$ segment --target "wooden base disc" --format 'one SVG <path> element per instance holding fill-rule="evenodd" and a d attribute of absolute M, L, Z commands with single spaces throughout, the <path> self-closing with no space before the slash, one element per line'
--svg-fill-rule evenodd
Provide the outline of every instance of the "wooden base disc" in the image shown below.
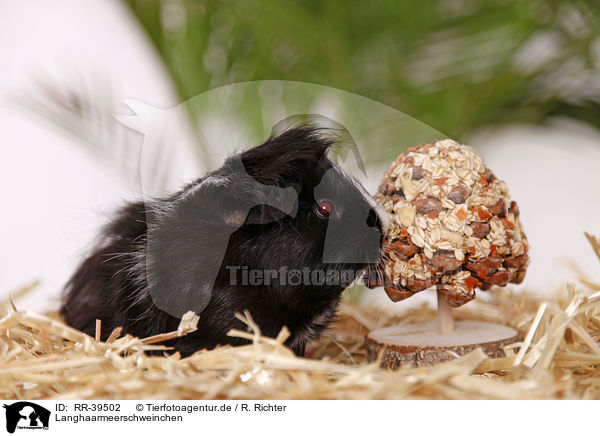
<path fill-rule="evenodd" d="M 521 339 L 520 333 L 510 327 L 493 323 L 478 321 L 457 321 L 454 325 L 454 332 L 440 334 L 438 322 L 431 322 L 415 324 L 401 324 L 372 331 L 366 337 L 367 356 L 369 361 L 375 361 L 383 347 L 382 366 L 393 369 L 403 366 L 426 366 L 453 359 L 457 355 L 461 356 L 479 347 L 491 357 L 504 357 L 503 347 Z"/>

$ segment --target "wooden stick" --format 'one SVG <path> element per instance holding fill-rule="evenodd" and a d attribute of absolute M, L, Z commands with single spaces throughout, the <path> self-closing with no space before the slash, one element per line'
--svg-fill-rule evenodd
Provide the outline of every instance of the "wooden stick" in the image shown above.
<path fill-rule="evenodd" d="M 443 296 L 441 292 L 437 290 L 438 312 L 438 317 L 439 329 L 440 333 L 444 334 L 453 333 L 454 331 L 454 321 L 451 307 Z"/>

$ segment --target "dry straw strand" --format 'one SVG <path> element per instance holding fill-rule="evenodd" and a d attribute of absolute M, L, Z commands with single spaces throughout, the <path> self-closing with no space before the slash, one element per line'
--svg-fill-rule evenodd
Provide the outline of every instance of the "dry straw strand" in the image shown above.
<path fill-rule="evenodd" d="M 105 342 L 97 341 L 102 329 L 99 322 L 96 339 L 67 326 L 55 315 L 13 311 L 5 304 L 6 311 L 0 314 L 0 398 L 13 399 L 117 398 L 222 399 L 366 399 L 370 398 L 435 399 L 540 399 L 575 398 L 600 399 L 600 285 L 581 280 L 579 286 L 569 285 L 562 296 L 541 299 L 526 293 L 514 294 L 502 289 L 493 290 L 489 299 L 479 299 L 454 311 L 457 319 L 510 320 L 511 325 L 525 333 L 524 341 L 505 348 L 506 358 L 490 358 L 479 349 L 455 360 L 426 368 L 404 368 L 391 372 L 367 361 L 363 338 L 369 330 L 401 322 L 417 322 L 435 319 L 435 310 L 425 306 L 408 310 L 401 316 L 345 302 L 341 305 L 337 322 L 322 338 L 309 345 L 307 358 L 296 357 L 284 344 L 290 333 L 284 327 L 276 338 L 264 337 L 249 312 L 235 315 L 247 325 L 247 331 L 231 330 L 229 335 L 247 339 L 249 344 L 237 347 L 225 346 L 210 350 L 201 350 L 187 358 L 165 354 L 170 351 L 163 342 L 194 332 L 198 318 L 194 313 L 186 316 L 177 330 L 146 338 L 136 338 L 116 328 Z M 598 239 L 587 236 L 597 252 Z"/>

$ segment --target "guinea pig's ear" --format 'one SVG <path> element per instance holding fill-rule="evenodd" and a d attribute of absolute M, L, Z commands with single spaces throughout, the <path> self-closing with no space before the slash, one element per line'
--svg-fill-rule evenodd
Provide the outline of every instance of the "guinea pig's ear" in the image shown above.
<path fill-rule="evenodd" d="M 309 125 L 305 125 L 288 129 L 276 136 L 272 136 L 262 144 L 243 153 L 241 157 L 245 170 L 250 177 L 259 182 L 272 185 L 287 186 L 291 183 L 301 183 L 310 177 L 315 167 L 325 161 L 327 152 L 333 143 L 333 139 L 325 135 L 325 130 Z"/>
<path fill-rule="evenodd" d="M 264 224 L 279 220 L 288 215 L 295 217 L 298 205 L 298 195 L 301 189 L 300 184 L 292 182 L 283 184 L 269 184 L 262 182 L 251 176 L 243 165 L 242 158 L 238 155 L 229 159 L 226 166 L 227 170 L 226 180 L 220 192 L 211 196 L 218 200 L 212 204 L 219 205 L 215 212 L 222 217 L 225 223 L 236 228 L 244 224 Z"/>
<path fill-rule="evenodd" d="M 225 256 L 231 234 L 245 223 L 265 223 L 277 220 L 286 215 L 295 216 L 297 205 L 297 191 L 292 187 L 282 187 L 262 184 L 246 174 L 240 160 L 237 164 L 229 162 L 229 172 L 222 171 L 188 187 L 169 201 L 160 202 L 153 206 L 147 216 L 146 275 L 150 294 L 155 305 L 171 315 L 179 318 L 190 309 L 199 315 L 209 303 L 215 282 Z"/>
<path fill-rule="evenodd" d="M 266 224 L 279 221 L 288 216 L 295 217 L 297 212 L 298 205 L 297 198 L 297 192 L 292 188 L 280 188 L 274 187 L 281 191 L 272 191 L 270 195 L 266 196 L 258 195 L 249 195 L 242 201 L 234 203 L 227 207 L 223 208 L 220 212 L 225 224 L 235 229 L 240 227 L 245 224 Z M 248 202 L 249 198 L 252 202 Z"/>

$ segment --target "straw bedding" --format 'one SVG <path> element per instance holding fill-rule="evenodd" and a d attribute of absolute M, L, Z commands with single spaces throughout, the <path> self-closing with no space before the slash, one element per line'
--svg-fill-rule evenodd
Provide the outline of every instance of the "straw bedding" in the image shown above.
<path fill-rule="evenodd" d="M 201 351 L 183 360 L 176 355 L 147 355 L 144 351 L 165 349 L 160 341 L 193 331 L 195 316 L 185 317 L 178 331 L 143 339 L 122 335 L 117 329 L 105 343 L 99 341 L 63 324 L 56 315 L 14 311 L 10 304 L 0 315 L 0 398 L 37 399 L 93 398 L 120 399 L 149 398 L 174 399 L 510 399 L 600 399 L 600 285 L 581 278 L 580 283 L 565 285 L 559 296 L 542 299 L 523 293 L 513 294 L 497 288 L 486 301 L 479 299 L 454 311 L 457 319 L 476 319 L 507 323 L 524 333 L 524 340 L 505 349 L 506 357 L 492 359 L 479 350 L 449 362 L 426 368 L 405 368 L 392 372 L 366 361 L 364 337 L 369 330 L 400 322 L 416 322 L 435 318 L 435 310 L 425 307 L 411 309 L 400 317 L 348 303 L 342 303 L 337 323 L 319 340 L 309 345 L 308 358 L 299 358 L 283 345 L 288 333 L 283 329 L 277 338 L 264 338 L 248 313 L 239 315 L 248 327 L 247 331 L 230 331 L 231 335 L 250 338 L 253 344 L 237 347 L 221 347 L 211 351 Z M 596 253 L 600 258 L 600 240 L 587 235 Z"/>

